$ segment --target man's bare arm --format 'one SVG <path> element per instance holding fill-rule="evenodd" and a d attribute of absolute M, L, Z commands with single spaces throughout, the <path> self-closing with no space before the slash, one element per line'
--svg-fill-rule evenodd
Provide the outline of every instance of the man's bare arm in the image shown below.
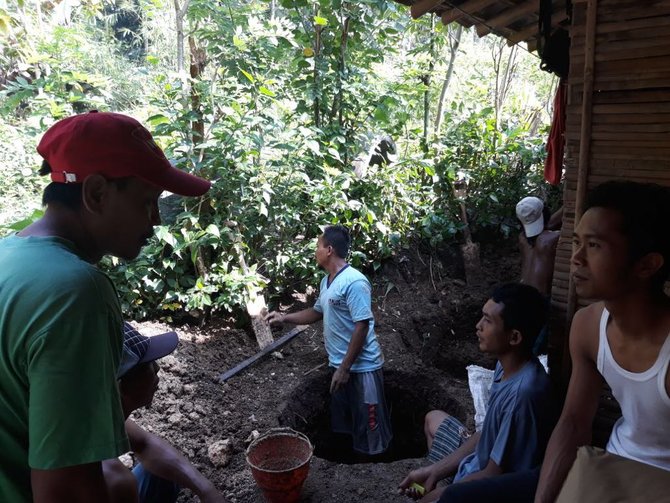
<path fill-rule="evenodd" d="M 324 315 L 311 307 L 295 313 L 283 314 L 277 311 L 272 311 L 266 315 L 265 320 L 266 321 L 271 324 L 282 323 L 289 323 L 301 325 L 305 325 L 313 323 L 322 319 Z"/>
<path fill-rule="evenodd" d="M 193 491 L 203 503 L 225 503 L 226 501 L 214 485 L 206 478 L 180 453 L 166 441 L 143 429 L 129 418 L 126 422 L 126 428 L 131 446 L 140 461 L 147 471 L 166 480 L 174 482 Z"/>
<path fill-rule="evenodd" d="M 551 436 L 545 455 L 535 499 L 536 503 L 550 503 L 554 502 L 575 459 L 577 447 L 591 443 L 592 424 L 597 408 L 603 380 L 597 369 L 595 361 L 597 356 L 599 315 L 602 311 L 602 304 L 589 306 L 575 314 L 570 333 L 570 352 L 572 360 L 572 372 L 565 404 L 560 418 Z"/>
<path fill-rule="evenodd" d="M 549 230 L 560 230 L 562 226 L 563 214 L 563 205 L 558 210 L 551 215 L 546 227 Z"/>
<path fill-rule="evenodd" d="M 88 503 L 92 502 L 101 503 L 109 503 L 108 494 L 106 484 L 103 475 L 101 462 L 85 464 L 50 470 L 40 470 L 32 469 L 31 474 L 31 483 L 34 503 Z"/>

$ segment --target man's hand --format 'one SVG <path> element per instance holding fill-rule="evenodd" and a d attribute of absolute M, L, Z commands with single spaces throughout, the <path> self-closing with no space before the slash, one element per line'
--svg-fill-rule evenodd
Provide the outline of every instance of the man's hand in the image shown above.
<path fill-rule="evenodd" d="M 283 324 L 286 315 L 277 311 L 272 311 L 265 315 L 264 320 L 265 321 L 271 325 L 273 324 L 277 325 L 278 324 Z"/>
<path fill-rule="evenodd" d="M 399 492 L 408 496 L 416 500 L 420 498 L 434 489 L 438 481 L 436 472 L 432 468 L 434 467 L 432 466 L 422 467 L 411 471 L 403 481 L 399 484 Z M 420 494 L 416 489 L 412 487 L 412 484 L 417 484 L 423 486 L 425 493 Z"/>
<path fill-rule="evenodd" d="M 341 366 L 334 372 L 331 382 L 330 389 L 331 394 L 337 391 L 345 385 L 349 380 L 350 374 L 349 370 L 346 369 Z"/>

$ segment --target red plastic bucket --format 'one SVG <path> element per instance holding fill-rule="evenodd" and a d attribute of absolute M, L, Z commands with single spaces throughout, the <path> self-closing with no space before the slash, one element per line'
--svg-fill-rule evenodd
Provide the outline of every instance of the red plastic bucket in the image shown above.
<path fill-rule="evenodd" d="M 307 477 L 313 446 L 306 436 L 289 428 L 271 429 L 260 436 L 249 445 L 246 452 L 246 459 L 251 469 L 254 478 L 262 491 L 265 498 L 269 503 L 294 503 L 298 502 L 303 484 Z"/>

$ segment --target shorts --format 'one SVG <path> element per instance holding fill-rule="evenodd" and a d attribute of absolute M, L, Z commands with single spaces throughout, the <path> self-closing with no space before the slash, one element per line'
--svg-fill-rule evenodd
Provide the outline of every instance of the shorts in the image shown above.
<path fill-rule="evenodd" d="M 442 421 L 437 430 L 428 455 L 428 459 L 431 463 L 435 463 L 441 460 L 458 449 L 469 436 L 467 430 L 462 423 L 452 416 L 449 416 Z"/>
<path fill-rule="evenodd" d="M 392 429 L 384 394 L 384 386 L 383 371 L 381 369 L 371 372 L 351 373 L 348 383 L 331 395 L 331 425 L 333 432 L 351 435 L 353 442 L 353 450 L 368 455 L 380 454 L 386 451 L 392 439 Z"/>

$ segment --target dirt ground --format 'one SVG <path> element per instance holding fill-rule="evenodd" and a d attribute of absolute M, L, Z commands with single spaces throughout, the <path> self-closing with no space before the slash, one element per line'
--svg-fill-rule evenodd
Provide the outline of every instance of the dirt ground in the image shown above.
<path fill-rule="evenodd" d="M 218 375 L 258 352 L 252 332 L 233 328 L 229 322 L 215 321 L 203 327 L 184 326 L 172 327 L 154 321 L 136 324 L 148 336 L 174 328 L 180 335 L 180 346 L 173 354 L 161 360 L 161 383 L 151 408 L 135 412 L 136 422 L 173 443 L 213 482 L 231 502 L 263 502 L 262 497 L 245 462 L 245 451 L 255 432 L 262 432 L 285 424 L 308 434 L 316 448 L 302 495 L 301 502 L 403 502 L 409 500 L 397 494 L 397 485 L 408 471 L 424 462 L 425 446 L 422 430 L 423 415 L 434 407 L 447 410 L 472 426 L 473 407 L 467 384 L 466 366 L 473 363 L 492 368 L 493 361 L 478 352 L 474 326 L 492 285 L 519 278 L 519 257 L 513 241 L 481 247 L 482 284 L 469 286 L 465 284 L 462 260 L 457 246 L 429 255 L 413 249 L 399 254 L 373 278 L 373 303 L 377 333 L 385 355 L 386 394 L 394 425 L 394 447 L 380 462 L 351 464 L 352 457 L 342 449 L 343 442 L 329 434 L 327 389 L 329 378 L 320 325 L 312 325 L 280 350 L 220 385 Z M 279 305 L 281 310 L 294 311 L 312 303 L 310 295 L 295 295 L 293 302 Z M 211 453 L 227 439 L 229 452 L 228 463 Z M 198 501 L 187 489 L 180 498 L 181 502 Z M 288 326 L 276 331 L 275 338 L 293 327 Z"/>

